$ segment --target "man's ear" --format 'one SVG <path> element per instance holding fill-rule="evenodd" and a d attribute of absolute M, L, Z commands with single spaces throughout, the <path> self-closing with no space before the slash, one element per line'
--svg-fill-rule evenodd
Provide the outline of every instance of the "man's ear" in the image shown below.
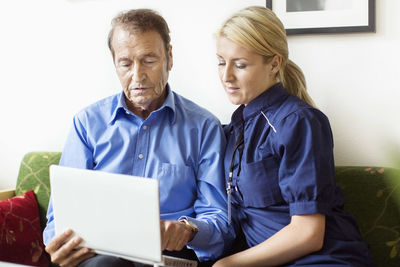
<path fill-rule="evenodd" d="M 173 45 L 169 45 L 168 50 L 168 55 L 167 53 L 168 61 L 168 65 L 167 67 L 169 72 L 172 68 L 173 64 L 172 46 Z"/>

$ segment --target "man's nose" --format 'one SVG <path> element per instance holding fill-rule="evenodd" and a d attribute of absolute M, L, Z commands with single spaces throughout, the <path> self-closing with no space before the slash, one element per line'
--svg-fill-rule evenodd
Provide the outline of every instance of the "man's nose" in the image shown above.
<path fill-rule="evenodd" d="M 139 64 L 135 64 L 132 70 L 132 80 L 137 83 L 138 83 L 142 82 L 145 78 L 145 73 L 141 65 Z"/>

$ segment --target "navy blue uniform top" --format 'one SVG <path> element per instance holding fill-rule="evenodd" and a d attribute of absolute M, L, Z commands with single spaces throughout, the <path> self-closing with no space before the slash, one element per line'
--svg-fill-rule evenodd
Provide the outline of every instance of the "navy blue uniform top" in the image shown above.
<path fill-rule="evenodd" d="M 293 215 L 322 213 L 326 216 L 326 230 L 323 248 L 318 252 L 305 256 L 287 265 L 333 265 L 372 266 L 367 246 L 362 240 L 355 221 L 352 216 L 343 212 L 343 196 L 335 181 L 332 132 L 327 118 L 323 113 L 296 97 L 287 93 L 282 84 L 278 83 L 270 88 L 246 106 L 242 105 L 233 113 L 231 123 L 225 127 L 228 144 L 225 156 L 225 178 L 228 176 L 235 144 L 243 130 L 245 143 L 237 149 L 233 163 L 232 218 L 236 226 L 241 228 L 250 247 L 254 246 L 264 241 L 289 224 Z"/>

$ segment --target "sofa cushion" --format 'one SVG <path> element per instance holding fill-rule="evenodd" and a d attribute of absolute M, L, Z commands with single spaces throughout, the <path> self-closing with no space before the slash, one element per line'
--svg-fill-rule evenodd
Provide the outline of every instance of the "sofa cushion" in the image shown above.
<path fill-rule="evenodd" d="M 49 262 L 45 253 L 39 216 L 37 202 L 33 191 L 28 191 L 28 192 L 0 202 L 0 260 L 4 261 L 37 266 L 48 266 Z"/>
<path fill-rule="evenodd" d="M 399 266 L 400 258 L 400 170 L 391 168 L 371 167 L 356 167 L 352 166 L 346 167 L 336 167 L 336 176 L 338 184 L 342 189 L 345 197 L 345 210 L 353 214 L 356 219 L 363 238 L 370 246 L 371 256 L 376 266 Z"/>
<path fill-rule="evenodd" d="M 32 152 L 26 154 L 22 160 L 19 171 L 16 187 L 16 195 L 21 194 L 29 190 L 33 190 L 36 196 L 39 208 L 40 223 L 43 230 L 46 224 L 46 211 L 47 211 L 50 194 L 49 171 L 49 166 L 52 164 L 58 164 L 61 156 L 61 152 Z"/>

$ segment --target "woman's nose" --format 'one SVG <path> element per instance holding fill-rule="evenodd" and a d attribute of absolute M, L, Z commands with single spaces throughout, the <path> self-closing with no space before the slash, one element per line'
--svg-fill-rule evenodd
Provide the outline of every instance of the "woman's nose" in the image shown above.
<path fill-rule="evenodd" d="M 233 80 L 234 79 L 233 70 L 232 72 L 232 67 L 228 65 L 226 65 L 226 67 L 221 71 L 223 71 L 222 76 L 223 81 L 225 82 L 229 82 Z"/>

